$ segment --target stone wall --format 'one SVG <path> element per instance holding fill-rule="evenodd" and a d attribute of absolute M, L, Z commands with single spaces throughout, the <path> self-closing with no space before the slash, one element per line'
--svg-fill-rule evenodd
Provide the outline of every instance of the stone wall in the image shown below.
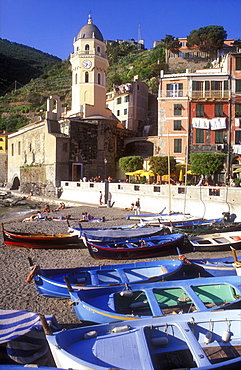
<path fill-rule="evenodd" d="M 0 156 L 0 185 L 2 185 L 6 180 L 7 182 L 8 174 L 8 154 L 6 153 L 1 153 Z"/>
<path fill-rule="evenodd" d="M 47 173 L 48 169 L 46 165 L 42 165 L 40 166 L 28 166 L 20 168 L 20 177 L 21 181 L 20 186 L 20 191 L 23 193 L 30 193 L 30 190 L 35 195 L 43 195 L 49 197 L 55 197 L 56 195 L 56 189 L 54 185 L 50 182 L 45 179 L 48 178 Z"/>

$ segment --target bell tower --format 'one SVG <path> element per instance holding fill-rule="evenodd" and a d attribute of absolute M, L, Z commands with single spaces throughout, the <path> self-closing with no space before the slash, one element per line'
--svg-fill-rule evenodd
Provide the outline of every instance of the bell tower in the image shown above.
<path fill-rule="evenodd" d="M 84 118 L 95 115 L 101 115 L 105 117 L 110 117 L 111 113 L 110 110 L 106 109 L 106 81 L 107 69 L 109 65 L 106 55 L 106 45 L 103 39 L 103 37 L 98 27 L 93 24 L 92 18 L 89 14 L 88 23 L 82 27 L 73 43 L 74 51 L 70 56 L 70 60 L 72 67 L 72 108 L 68 116 L 81 116 Z"/>

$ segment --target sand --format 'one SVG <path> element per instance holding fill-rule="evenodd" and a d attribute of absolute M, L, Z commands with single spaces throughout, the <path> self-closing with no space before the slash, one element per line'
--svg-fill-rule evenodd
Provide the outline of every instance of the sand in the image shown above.
<path fill-rule="evenodd" d="M 43 297 L 38 293 L 33 281 L 29 284 L 25 282 L 30 270 L 28 256 L 32 259 L 34 263 L 38 264 L 43 268 L 62 268 L 84 266 L 100 265 L 124 263 L 128 263 L 129 261 L 97 260 L 91 257 L 86 247 L 82 246 L 76 249 L 36 249 L 9 247 L 4 245 L 2 233 L 0 237 L 1 255 L 0 273 L 1 281 L 0 308 L 5 309 L 27 310 L 46 315 L 53 314 L 57 319 L 59 323 L 66 327 L 81 324 L 72 310 L 69 299 L 52 299 Z M 87 222 L 83 224 L 86 227 L 97 227 L 128 224 L 134 222 L 125 220 L 125 215 L 133 213 L 116 208 L 94 207 L 88 205 L 84 206 L 72 206 L 64 210 L 57 212 L 51 212 L 49 216 L 56 217 L 71 214 L 70 226 L 78 226 L 77 220 L 80 218 L 83 211 L 87 211 L 97 218 L 105 217 L 106 222 Z M 14 219 L 10 219 L 4 223 L 4 227 L 8 230 L 13 231 L 31 232 L 60 233 L 65 234 L 68 230 L 68 226 L 66 221 L 52 221 L 22 222 L 23 217 L 19 217 Z M 194 252 L 185 254 L 189 258 L 207 258 L 231 256 L 230 252 L 203 253 Z M 159 258 L 162 259 L 177 259 L 177 254 Z M 56 209 L 56 204 L 51 206 L 51 210 Z"/>

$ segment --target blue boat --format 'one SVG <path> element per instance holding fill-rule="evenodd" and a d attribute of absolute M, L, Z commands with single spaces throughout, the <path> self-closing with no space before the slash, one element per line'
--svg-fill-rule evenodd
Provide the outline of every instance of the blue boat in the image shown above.
<path fill-rule="evenodd" d="M 87 237 L 85 238 L 88 249 L 90 254 L 93 258 L 100 259 L 134 259 L 143 258 L 158 257 L 162 255 L 166 255 L 172 252 L 176 253 L 176 247 L 181 247 L 184 242 L 184 234 L 180 234 L 158 235 L 156 236 L 132 238 L 119 241 L 105 242 L 89 241 Z"/>
<path fill-rule="evenodd" d="M 91 241 L 106 242 L 110 242 L 124 240 L 131 238 L 141 238 L 149 236 L 160 235 L 164 233 L 163 226 L 149 227 L 145 225 L 126 225 L 117 227 L 101 228 L 83 228 L 80 223 L 78 228 L 69 227 L 68 232 L 74 235 L 78 235 L 83 241 L 86 245 L 85 236 Z"/>
<path fill-rule="evenodd" d="M 131 263 L 115 265 L 111 265 L 56 269 L 42 269 L 37 265 L 31 266 L 31 270 L 26 282 L 30 283 L 30 281 L 34 278 L 35 284 L 38 291 L 42 296 L 53 298 L 69 298 L 68 288 L 65 280 L 66 276 L 73 289 L 77 290 L 97 288 L 103 288 L 109 286 L 123 286 L 126 284 L 132 285 L 142 282 L 150 283 L 156 281 L 180 277 L 184 262 L 176 260 L 161 260 L 157 261 L 154 261 Z"/>
<path fill-rule="evenodd" d="M 152 318 L 95 325 L 68 330 L 64 330 L 53 335 L 47 335 L 49 346 L 58 367 L 70 367 L 74 369 L 82 369 L 107 370 L 114 369 L 131 370 L 135 369 L 142 370 L 156 370 L 160 369 L 167 370 L 175 369 L 204 370 L 220 369 L 225 370 L 240 369 L 241 363 L 241 310 L 229 310 L 206 314 L 206 312 Z"/>
<path fill-rule="evenodd" d="M 76 315 L 81 320 L 91 321 L 97 323 L 104 323 L 116 320 L 129 320 L 189 312 L 191 316 L 195 311 L 205 311 L 207 312 L 218 309 L 227 309 L 232 307 L 241 308 L 241 276 L 227 276 L 229 277 L 189 279 L 160 282 L 156 282 L 149 284 L 145 283 L 131 286 L 119 287 L 109 287 L 101 289 L 97 289 L 74 291 L 69 284 L 69 292 Z"/>

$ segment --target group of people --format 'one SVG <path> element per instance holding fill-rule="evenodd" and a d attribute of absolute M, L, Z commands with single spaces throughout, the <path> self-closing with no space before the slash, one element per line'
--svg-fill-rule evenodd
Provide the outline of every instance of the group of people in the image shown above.
<path fill-rule="evenodd" d="M 90 214 L 87 212 L 83 212 L 82 214 L 82 218 L 79 220 L 77 221 L 80 222 L 87 222 L 94 219 L 94 217 Z"/>
<path fill-rule="evenodd" d="M 123 211 L 134 211 L 134 214 L 140 214 L 140 198 L 138 198 L 135 203 L 131 203 L 131 207 L 123 209 L 125 210 Z"/>
<path fill-rule="evenodd" d="M 43 209 L 42 211 L 36 211 L 38 212 L 22 220 L 22 222 L 33 221 L 39 220 L 42 219 L 52 220 L 57 219 L 62 220 L 66 219 L 70 219 L 71 215 L 56 217 L 48 217 L 47 215 L 51 212 L 50 205 L 48 204 L 46 204 Z M 55 212 L 66 208 L 65 203 L 63 202 L 61 202 L 57 209 L 53 210 L 53 212 Z"/>

